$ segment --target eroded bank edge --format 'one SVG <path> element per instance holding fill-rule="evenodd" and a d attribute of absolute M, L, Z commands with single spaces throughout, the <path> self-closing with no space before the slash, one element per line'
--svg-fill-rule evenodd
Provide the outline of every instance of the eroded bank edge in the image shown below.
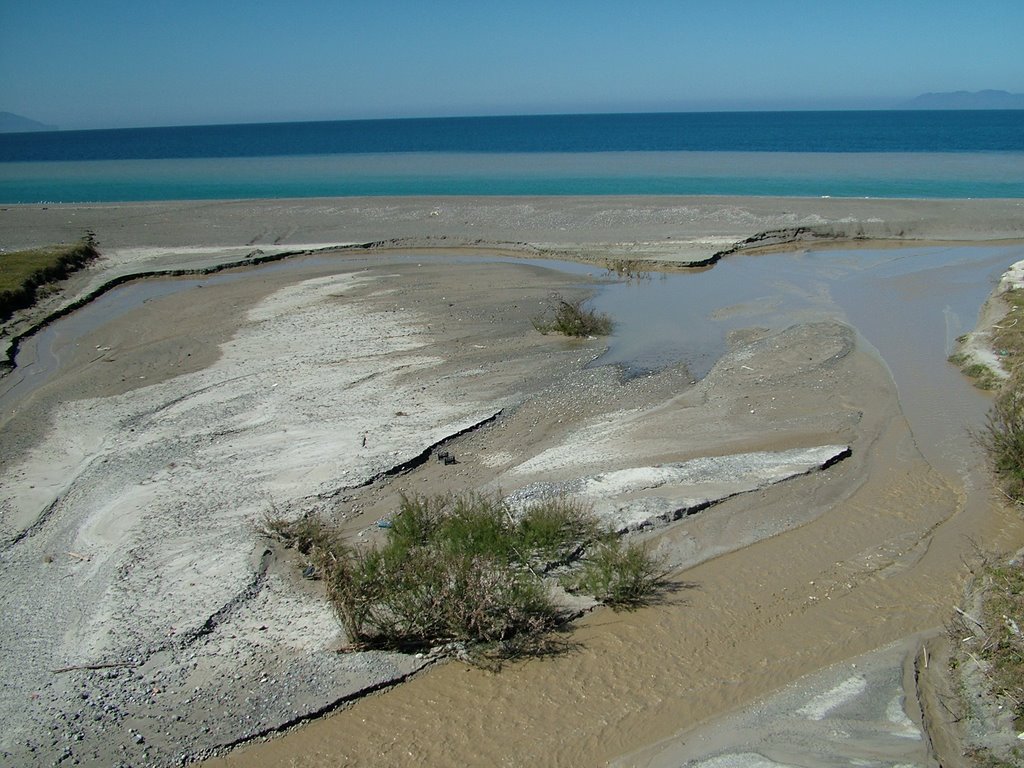
<path fill-rule="evenodd" d="M 172 277 L 202 277 L 238 268 L 253 267 L 317 253 L 370 251 L 385 252 L 408 250 L 456 249 L 462 251 L 502 252 L 521 258 L 557 258 L 590 264 L 599 264 L 614 272 L 628 272 L 634 268 L 657 272 L 679 272 L 712 267 L 726 256 L 790 250 L 812 246 L 840 247 L 873 244 L 882 247 L 910 247 L 949 241 L 905 239 L 900 232 L 894 237 L 879 237 L 868 234 L 863 227 L 852 233 L 840 228 L 825 225 L 782 228 L 759 232 L 705 258 L 682 261 L 658 258 L 614 256 L 602 253 L 599 245 L 586 248 L 592 252 L 590 256 L 577 249 L 541 246 L 526 242 L 495 241 L 442 236 L 393 238 L 353 244 L 349 243 L 277 252 L 268 254 L 257 248 L 242 258 L 202 267 L 131 272 L 112 278 L 86 294 L 53 311 L 7 339 L 8 348 L 0 360 L 0 379 L 16 368 L 16 357 L 22 343 L 56 321 L 87 305 L 117 287 L 137 280 Z"/>

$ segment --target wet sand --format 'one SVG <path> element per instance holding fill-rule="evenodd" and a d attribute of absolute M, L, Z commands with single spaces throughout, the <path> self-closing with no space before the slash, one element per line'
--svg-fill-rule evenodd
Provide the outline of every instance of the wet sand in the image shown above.
<path fill-rule="evenodd" d="M 450 662 L 277 739 L 240 748 L 226 759 L 235 765 L 456 764 L 554 765 L 641 764 L 673 754 L 672 737 L 823 670 L 939 627 L 957 601 L 978 548 L 1002 552 L 1024 545 L 1024 526 L 987 493 L 983 473 L 958 474 L 929 463 L 900 407 L 900 395 L 883 360 L 833 314 L 734 334 L 728 352 L 699 383 L 678 367 L 623 383 L 613 367 L 585 368 L 602 349 L 601 341 L 570 342 L 532 334 L 528 320 L 552 290 L 585 294 L 592 278 L 556 273 L 542 265 L 433 262 L 430 254 L 466 247 L 591 258 L 699 259 L 764 230 L 812 225 L 836 239 L 867 235 L 919 242 L 1003 241 L 1022 237 L 1018 202 L 605 199 L 323 201 L 35 208 L 0 210 L 0 244 L 6 247 L 57 240 L 88 219 L 105 258 L 71 283 L 50 309 L 131 270 L 203 266 L 307 244 L 379 243 L 297 269 L 153 300 L 84 335 L 66 354 L 66 369 L 3 415 L 0 453 L 5 614 L 16 617 L 6 638 L 4 752 L 22 760 L 70 755 L 99 764 L 118 758 L 166 764 L 293 723 L 355 693 L 423 666 L 408 659 L 367 658 L 356 678 L 328 651 L 344 640 L 317 590 L 295 579 L 287 559 L 253 534 L 268 500 L 287 512 L 315 508 L 339 515 L 355 536 L 367 533 L 400 492 L 490 487 L 510 489 L 537 456 L 561 456 L 546 479 L 699 457 L 840 443 L 852 446 L 850 458 L 828 469 L 723 502 L 709 512 L 642 534 L 674 564 L 676 589 L 665 602 L 633 613 L 595 612 L 568 635 L 565 655 L 509 665 L 500 675 Z M 454 468 L 428 461 L 395 478 L 381 473 L 441 441 L 462 457 Z M 25 663 L 25 653 L 54 668 L 126 661 L 143 665 L 53 673 Z M 415 259 L 388 248 L 415 247 Z"/>

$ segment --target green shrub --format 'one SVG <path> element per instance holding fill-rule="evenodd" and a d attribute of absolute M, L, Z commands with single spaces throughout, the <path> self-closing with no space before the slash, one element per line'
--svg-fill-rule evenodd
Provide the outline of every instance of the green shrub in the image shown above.
<path fill-rule="evenodd" d="M 536 641 L 565 619 L 553 599 L 543 572 L 575 561 L 588 546 L 617 554 L 617 560 L 601 561 L 605 582 L 591 576 L 581 580 L 582 589 L 598 588 L 602 600 L 616 605 L 636 602 L 658 586 L 654 564 L 642 548 L 631 546 L 621 550 L 615 537 L 601 529 L 588 506 L 559 497 L 544 499 L 518 514 L 498 495 L 469 494 L 403 498 L 381 545 L 360 551 L 346 544 L 338 531 L 315 514 L 287 522 L 279 516 L 267 517 L 260 530 L 302 553 L 309 569 L 325 581 L 328 598 L 354 646 L 411 649 L 452 643 L 505 655 L 544 647 Z M 595 566 L 589 562 L 584 574 Z"/>
<path fill-rule="evenodd" d="M 327 581 L 329 598 L 354 644 L 395 648 L 422 647 L 453 642 L 488 645 L 505 642 L 518 636 L 542 634 L 561 622 L 561 615 L 534 564 L 580 547 L 579 538 L 597 529 L 589 521 L 589 512 L 577 504 L 555 499 L 531 508 L 519 519 L 499 496 L 473 494 L 456 496 L 404 497 L 381 546 L 362 552 L 336 546 L 318 560 Z"/>
<path fill-rule="evenodd" d="M 1016 501 L 1024 501 L 1024 390 L 1020 380 L 1021 374 L 1015 374 L 1002 391 L 997 395 L 988 415 L 985 429 L 981 436 L 981 442 L 988 452 L 994 468 L 1006 493 Z"/>
<path fill-rule="evenodd" d="M 995 373 L 986 365 L 982 363 L 974 363 L 966 366 L 961 369 L 963 374 L 975 380 L 975 386 L 981 389 L 988 390 L 994 389 L 999 385 L 999 380 Z"/>
<path fill-rule="evenodd" d="M 443 553 L 428 548 L 413 548 L 397 558 L 385 547 L 359 554 L 330 573 L 328 588 L 331 601 L 353 640 L 361 644 L 396 648 L 419 647 L 451 642 L 470 643 L 494 643 L 522 633 L 544 632 L 559 621 L 559 615 L 544 584 L 532 573 L 512 562 L 498 558 L 447 551 Z"/>
<path fill-rule="evenodd" d="M 535 503 L 528 508 L 519 521 L 518 534 L 523 550 L 535 553 L 543 562 L 544 567 L 567 563 L 576 557 L 585 543 L 596 540 L 601 533 L 595 518 L 586 505 L 563 498 L 552 498 Z"/>
<path fill-rule="evenodd" d="M 531 319 L 534 328 L 543 334 L 555 332 L 574 337 L 601 336 L 611 334 L 613 327 L 613 321 L 609 315 L 582 308 L 582 300 L 568 301 L 555 294 L 544 313 Z"/>

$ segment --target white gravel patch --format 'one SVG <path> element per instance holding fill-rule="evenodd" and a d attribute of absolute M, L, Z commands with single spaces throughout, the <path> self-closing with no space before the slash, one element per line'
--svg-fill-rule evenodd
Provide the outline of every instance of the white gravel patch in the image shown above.
<path fill-rule="evenodd" d="M 48 435 L 0 480 L 0 608 L 5 618 L 0 628 L 0 751 L 13 753 L 52 738 L 78 738 L 66 728 L 82 727 L 82 740 L 101 739 L 102 725 L 59 725 L 60 737 L 53 736 L 55 712 L 68 717 L 67 692 L 51 671 L 61 667 L 115 663 L 136 664 L 160 657 L 159 672 L 169 681 L 196 674 L 212 658 L 215 679 L 231 679 L 233 669 L 255 673 L 255 660 L 273 647 L 277 656 L 294 652 L 334 668 L 346 662 L 326 651 L 340 642 L 340 627 L 326 608 L 260 575 L 256 524 L 270 508 L 296 516 L 326 497 L 413 458 L 429 446 L 494 414 L 495 409 L 464 397 L 449 397 L 428 337 L 411 311 L 377 312 L 345 296 L 363 277 L 341 275 L 310 280 L 279 291 L 251 309 L 238 334 L 223 346 L 222 357 L 209 368 L 113 397 L 64 403 L 56 410 Z M 342 694 L 411 670 L 389 662 L 349 676 L 339 692 L 337 671 L 323 677 L 311 687 L 303 706 L 320 708 Z M 223 743 L 298 716 L 296 706 L 276 713 L 273 690 L 265 690 L 268 712 L 218 734 L 191 727 L 198 742 Z M 109 712 L 129 713 L 139 701 L 111 682 Z"/>

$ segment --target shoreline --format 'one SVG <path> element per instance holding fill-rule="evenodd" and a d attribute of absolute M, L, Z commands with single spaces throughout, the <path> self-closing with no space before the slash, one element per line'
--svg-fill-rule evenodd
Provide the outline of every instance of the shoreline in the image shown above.
<path fill-rule="evenodd" d="M 655 606 L 634 614 L 594 613 L 572 634 L 585 644 L 578 657 L 524 663 L 508 670 L 525 699 L 582 718 L 616 717 L 630 726 L 547 754 L 552 761 L 625 754 L 665 738 L 698 713 L 722 712 L 834 660 L 914 634 L 940 617 L 962 574 L 957 543 L 967 520 L 978 520 L 986 540 L 1016 542 L 1024 533 L 993 511 L 961 509 L 956 482 L 935 472 L 913 443 L 886 367 L 842 324 L 796 316 L 786 331 L 751 328 L 732 337 L 729 351 L 700 383 L 678 368 L 623 383 L 611 368 L 587 368 L 602 347 L 599 341 L 570 342 L 529 333 L 529 315 L 551 290 L 586 292 L 578 276 L 559 275 L 537 263 L 459 263 L 395 258 L 403 246 L 492 253 L 491 242 L 532 251 L 538 244 L 503 237 L 518 221 L 547 216 L 526 234 L 559 235 L 570 252 L 603 260 L 663 253 L 653 235 L 629 247 L 602 234 L 672 231 L 705 249 L 795 206 L 790 199 L 752 210 L 705 200 L 685 214 L 676 199 L 668 208 L 593 208 L 604 201 L 546 202 L 524 211 L 508 200 L 435 232 L 373 240 L 378 248 L 351 247 L 321 263 L 298 255 L 288 271 L 155 300 L 85 335 L 64 373 L 29 398 L 20 414 L 4 416 L 1 496 L 5 547 L 4 588 L 14 627 L 4 646 L 20 649 L 28 627 L 51 669 L 83 668 L 36 680 L 12 658 L 6 693 L 12 702 L 35 690 L 42 696 L 27 712 L 0 712 L 12 739 L 32 739 L 37 757 L 84 749 L 169 764 L 268 734 L 337 706 L 352 693 L 406 677 L 431 658 L 336 657 L 339 630 L 314 586 L 295 577 L 287 554 L 254 537 L 252 527 L 268 499 L 289 515 L 317 508 L 338 516 L 353 537 L 373 536 L 376 520 L 399 493 L 573 480 L 590 474 L 757 450 L 847 444 L 853 453 L 836 466 L 720 503 L 713 513 L 645 531 L 702 590 L 680 592 L 686 605 Z M 177 208 L 133 212 L 122 230 L 112 210 L 101 220 L 102 263 L 72 279 L 60 301 L 139 269 L 205 269 L 250 250 L 288 249 L 346 231 L 318 201 L 289 201 L 246 213 L 236 204 L 195 212 L 203 226 Z M 438 740 L 418 748 L 471 755 L 492 716 L 458 734 L 428 726 L 435 714 L 419 700 L 468 701 L 493 701 L 509 680 L 445 664 L 340 713 L 415 733 L 426 727 Z M 645 643 L 656 641 L 673 657 L 697 659 L 704 675 L 671 668 L 694 695 L 660 710 L 638 690 L 636 712 L 601 705 L 602 694 L 664 667 Z M 414 229 L 437 218 L 423 202 L 354 214 L 366 231 Z M 429 461 L 392 477 L 386 472 L 449 440 L 461 458 L 453 468 Z M 893 582 L 861 569 L 859 557 L 886 542 L 904 542 L 890 556 Z M 869 606 L 888 597 L 895 584 L 915 607 L 887 624 Z M 273 742 L 232 755 L 236 764 L 270 765 L 291 747 Z M 108 706 L 120 715 L 79 732 L 74 708 Z M 919 232 L 969 235 L 978 224 L 957 219 L 939 205 L 945 222 Z M 595 705 L 559 699 L 561 685 L 578 677 Z M 863 631 L 827 649 L 824 627 L 852 625 Z M 282 236 L 289 204 L 315 226 Z M 529 759 L 511 732 L 495 737 L 493 749 Z M 84 667 L 126 657 L 141 664 L 115 673 Z M 323 728 L 303 728 L 291 733 L 314 751 Z M 370 751 L 382 735 L 366 725 L 352 737 Z M 66 606 L 65 584 L 77 584 L 79 607 Z M 838 589 L 809 599 L 807 581 Z M 55 719 L 81 742 L 44 730 Z M 987 215 L 994 222 L 1013 208 L 995 207 Z M 711 653 L 735 632 L 728 653 Z M 903 226 L 896 221 L 871 224 L 880 231 Z M 896 499 L 901 518 L 882 514 Z M 13 220 L 0 210 L 0 236 Z M 527 705 L 512 725 L 530 723 Z"/>
<path fill-rule="evenodd" d="M 470 245 L 475 244 L 599 249 L 606 255 L 635 252 L 645 257 L 668 252 L 668 260 L 689 261 L 694 253 L 705 256 L 763 231 L 818 227 L 835 236 L 845 233 L 851 238 L 963 241 L 1024 238 L 1020 217 L 1024 203 L 1016 199 L 891 199 L 712 196 L 651 196 L 480 197 L 468 196 L 304 198 L 0 206 L 0 248 L 10 250 L 78 238 L 90 228 L 105 249 L 227 247 L 255 249 L 301 243 L 331 244 L 382 243 L 394 239 Z M 186 234 L 176 225 L 186 216 L 190 227 Z"/>
<path fill-rule="evenodd" d="M 200 275 L 323 251 L 345 250 L 379 253 L 415 251 L 502 252 L 519 257 L 561 259 L 597 264 L 621 274 L 711 267 L 724 256 L 802 249 L 883 248 L 986 243 L 994 245 L 1024 243 L 1024 202 L 1017 200 L 943 200 L 697 196 L 559 197 L 417 197 L 317 198 L 0 206 L 0 252 L 78 240 L 86 232 L 96 236 L 102 257 L 63 283 L 60 292 L 15 315 L 0 330 L 0 341 L 7 349 L 0 371 L 11 369 L 19 341 L 124 282 L 147 277 Z"/>

